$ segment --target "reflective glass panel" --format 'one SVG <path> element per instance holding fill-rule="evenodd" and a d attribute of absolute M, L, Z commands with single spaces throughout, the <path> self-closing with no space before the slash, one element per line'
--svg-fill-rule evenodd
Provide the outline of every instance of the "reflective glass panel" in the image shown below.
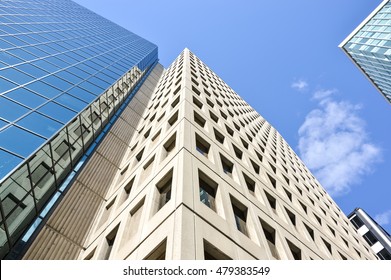
<path fill-rule="evenodd" d="M 0 97 L 0 117 L 1 117 L 11 122 L 15 120 L 28 112 L 28 109 L 16 103 L 1 96 Z"/>
<path fill-rule="evenodd" d="M 77 114 L 76 112 L 62 106 L 54 102 L 50 102 L 38 109 L 38 111 L 43 113 L 64 123 L 68 122 L 69 120 Z"/>
<path fill-rule="evenodd" d="M 0 178 L 2 178 L 6 175 L 17 165 L 22 161 L 22 159 L 18 157 L 0 149 Z"/>
<path fill-rule="evenodd" d="M 44 142 L 44 139 L 39 137 L 24 130 L 16 126 L 12 126 L 0 132 L 0 142 L 2 147 L 6 149 L 22 156 L 26 157 L 39 146 Z M 26 145 L 27 142 L 30 145 Z"/>
<path fill-rule="evenodd" d="M 17 124 L 48 138 L 51 136 L 63 126 L 64 125 L 60 123 L 46 117 L 38 113 L 34 112 L 33 112 L 28 115 L 19 121 L 18 120 Z"/>
<path fill-rule="evenodd" d="M 19 88 L 17 89 L 12 91 L 6 94 L 6 96 L 23 104 L 31 108 L 34 108 L 42 104 L 48 100 L 24 88 Z"/>

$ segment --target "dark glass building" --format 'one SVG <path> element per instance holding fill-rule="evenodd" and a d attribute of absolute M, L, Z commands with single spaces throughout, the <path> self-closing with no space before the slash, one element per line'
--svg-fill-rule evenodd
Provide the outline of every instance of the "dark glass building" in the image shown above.
<path fill-rule="evenodd" d="M 127 100 L 140 82 L 157 61 L 157 46 L 108 20 L 69 0 L 8 0 L 0 2 L 0 176 L 1 218 L 0 241 L 2 258 L 13 247 L 57 191 L 61 190 L 65 179 L 87 153 L 89 148 Z"/>

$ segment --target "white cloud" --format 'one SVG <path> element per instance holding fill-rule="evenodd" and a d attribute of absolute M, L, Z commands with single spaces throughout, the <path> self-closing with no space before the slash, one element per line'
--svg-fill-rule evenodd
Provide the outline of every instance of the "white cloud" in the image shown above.
<path fill-rule="evenodd" d="M 326 90 L 322 89 L 317 91 L 313 94 L 313 99 L 320 100 L 324 99 L 332 95 L 338 91 L 336 89 Z"/>
<path fill-rule="evenodd" d="M 308 88 L 308 84 L 305 80 L 299 79 L 301 80 L 296 81 L 291 84 L 291 87 L 299 91 L 303 91 L 307 89 Z"/>
<path fill-rule="evenodd" d="M 376 222 L 382 226 L 387 225 L 391 223 L 391 209 L 380 214 L 377 214 L 374 219 L 375 219 Z"/>
<path fill-rule="evenodd" d="M 369 138 L 365 130 L 365 122 L 358 116 L 358 112 L 361 107 L 347 102 L 340 102 L 336 101 L 330 97 L 336 90 L 322 90 L 315 93 L 313 97 L 319 101 L 318 108 L 313 110 L 307 115 L 305 120 L 299 130 L 299 150 L 301 157 L 306 164 L 314 173 L 317 178 L 328 191 L 332 195 L 341 195 L 349 192 L 351 187 L 361 181 L 362 176 L 371 172 L 375 162 L 379 160 L 381 152 L 379 147 L 370 142 Z"/>

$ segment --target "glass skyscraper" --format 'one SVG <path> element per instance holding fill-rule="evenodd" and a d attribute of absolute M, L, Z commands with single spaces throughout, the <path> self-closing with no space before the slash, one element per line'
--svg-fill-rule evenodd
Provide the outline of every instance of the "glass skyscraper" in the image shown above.
<path fill-rule="evenodd" d="M 389 0 L 385 0 L 339 45 L 348 56 L 355 64 L 367 77 L 386 99 L 391 103 L 391 3 Z"/>
<path fill-rule="evenodd" d="M 99 134 L 125 101 L 131 91 L 157 60 L 157 46 L 108 20 L 69 0 L 0 0 L 0 168 L 1 220 L 0 239 L 2 256 L 26 229 L 82 157 Z"/>

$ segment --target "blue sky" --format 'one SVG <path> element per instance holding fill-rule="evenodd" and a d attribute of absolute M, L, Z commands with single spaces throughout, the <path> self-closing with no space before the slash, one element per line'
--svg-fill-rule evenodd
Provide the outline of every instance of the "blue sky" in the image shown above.
<path fill-rule="evenodd" d="M 316 1 L 300 0 L 262 1 L 250 0 L 245 2 L 221 0 L 209 1 L 173 1 L 75 0 L 80 4 L 111 20 L 158 45 L 160 61 L 166 68 L 186 46 L 192 51 L 278 130 L 308 166 L 346 214 L 350 213 L 355 207 L 361 207 L 377 220 L 391 234 L 391 191 L 389 178 L 391 167 L 391 135 L 388 123 L 391 119 L 391 107 L 338 47 L 343 39 L 383 1 L 379 0 L 343 0 Z"/>

